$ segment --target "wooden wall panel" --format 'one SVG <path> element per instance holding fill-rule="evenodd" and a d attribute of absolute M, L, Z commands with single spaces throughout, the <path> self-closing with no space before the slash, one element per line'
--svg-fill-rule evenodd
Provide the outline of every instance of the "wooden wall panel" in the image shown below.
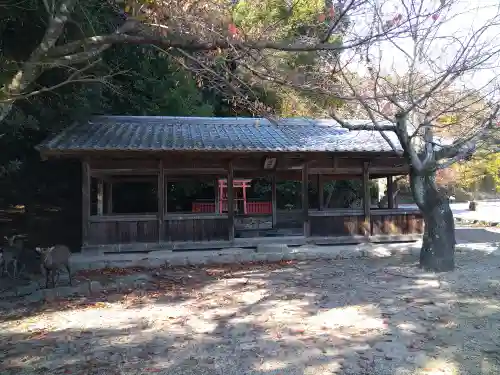
<path fill-rule="evenodd" d="M 149 220 L 147 221 L 112 221 L 90 222 L 89 229 L 89 244 L 95 245 L 114 244 L 123 244 L 151 242 L 158 242 L 158 220 Z"/>
<path fill-rule="evenodd" d="M 229 240 L 229 218 L 205 219 L 194 219 L 168 220 L 165 225 L 166 229 L 164 241 L 171 242 L 175 242 L 180 241 L 185 242 L 196 241 L 194 242 L 209 241 L 218 241 Z"/>
<path fill-rule="evenodd" d="M 348 236 L 355 236 L 364 235 L 365 231 L 363 226 L 364 218 L 363 216 L 310 216 L 311 228 L 311 236 L 318 236 L 325 237 L 329 236 L 333 237 Z"/>
<path fill-rule="evenodd" d="M 303 228 L 303 215 L 302 210 L 298 209 L 292 210 L 277 210 L 276 215 L 276 228 Z"/>
<path fill-rule="evenodd" d="M 371 226 L 371 231 L 372 235 L 398 235 L 423 234 L 423 219 L 421 215 L 417 213 L 413 214 L 408 214 L 404 213 L 400 214 L 377 214 L 372 211 Z"/>

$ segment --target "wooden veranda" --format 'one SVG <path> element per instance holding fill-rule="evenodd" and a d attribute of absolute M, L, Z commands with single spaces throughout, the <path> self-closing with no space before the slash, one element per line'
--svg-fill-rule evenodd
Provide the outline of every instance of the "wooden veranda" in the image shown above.
<path fill-rule="evenodd" d="M 418 210 L 399 209 L 394 206 L 392 176 L 408 174 L 408 167 L 404 160 L 390 149 L 378 132 L 363 130 L 349 132 L 327 121 L 293 119 L 276 124 L 260 119 L 149 117 L 108 116 L 94 118 L 87 123 L 76 124 L 38 147 L 44 157 L 76 157 L 82 160 L 82 248 L 100 247 L 107 251 L 136 251 L 148 249 L 185 249 L 253 246 L 264 241 L 297 244 L 308 242 L 323 244 L 374 241 L 407 241 L 420 239 L 423 230 L 423 220 Z M 120 213 L 115 210 L 117 185 L 133 181 L 146 181 L 154 185 L 155 196 L 143 213 Z M 194 203 L 187 209 L 178 208 L 175 202 L 169 204 L 169 191 L 175 182 L 184 181 L 212 181 L 216 194 L 204 203 L 204 209 L 194 209 Z M 244 208 L 238 210 L 233 186 L 248 186 L 254 178 L 266 178 L 270 186 L 270 209 L 248 210 L 246 198 Z M 329 181 L 360 180 L 362 188 L 362 197 L 347 207 L 325 207 L 325 186 Z M 300 181 L 300 205 L 284 209 L 278 207 L 277 183 L 285 181 Z M 372 201 L 369 180 L 387 179 L 387 207 L 381 207 Z M 311 199 L 309 186 L 314 186 L 318 195 Z M 221 193 L 225 185 L 227 195 Z"/>

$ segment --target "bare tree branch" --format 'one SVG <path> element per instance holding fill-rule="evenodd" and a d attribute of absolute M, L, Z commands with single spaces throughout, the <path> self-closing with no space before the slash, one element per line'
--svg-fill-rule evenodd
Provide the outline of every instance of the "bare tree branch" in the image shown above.
<path fill-rule="evenodd" d="M 60 5 L 56 13 L 52 14 L 44 36 L 40 43 L 20 69 L 6 86 L 5 91 L 10 96 L 20 95 L 31 84 L 36 80 L 42 71 L 39 61 L 56 43 L 63 31 L 65 25 L 75 5 L 76 0 L 63 0 Z M 8 102 L 0 105 L 0 123 L 7 115 L 12 107 L 12 102 Z"/>

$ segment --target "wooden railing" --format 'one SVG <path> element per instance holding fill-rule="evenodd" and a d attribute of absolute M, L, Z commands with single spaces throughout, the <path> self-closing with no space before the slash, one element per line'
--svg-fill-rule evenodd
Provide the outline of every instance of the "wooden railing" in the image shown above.
<path fill-rule="evenodd" d="M 268 215 L 272 214 L 272 203 L 270 202 L 247 202 L 247 214 L 268 214 Z"/>
<path fill-rule="evenodd" d="M 387 209 L 379 209 L 370 212 L 370 219 L 368 223 L 365 219 L 365 216 L 362 210 L 341 210 L 309 211 L 309 215 L 311 236 L 330 236 L 334 237 L 341 236 L 369 236 L 419 235 L 423 233 L 423 219 L 421 213 L 417 210 Z"/>
<path fill-rule="evenodd" d="M 272 214 L 272 202 L 246 202 L 246 214 Z M 216 213 L 216 206 L 214 202 L 192 202 L 192 213 Z M 227 201 L 223 201 L 221 207 L 222 205 L 222 212 L 227 212 Z"/>
<path fill-rule="evenodd" d="M 188 242 L 223 241 L 229 239 L 229 219 L 227 215 L 211 214 L 178 214 L 180 215 L 170 214 L 165 217 L 165 231 L 162 236 L 164 242 Z"/>
<path fill-rule="evenodd" d="M 311 236 L 329 237 L 356 236 L 365 235 L 367 229 L 364 223 L 364 215 L 362 210 L 353 209 L 351 210 L 341 210 L 319 211 L 309 211 L 310 229 Z"/>
<path fill-rule="evenodd" d="M 399 209 L 381 209 L 371 211 L 371 235 L 405 235 L 422 234 L 424 226 L 422 215 L 418 210 L 412 209 L 407 210 Z"/>
<path fill-rule="evenodd" d="M 89 220 L 88 243 L 91 245 L 122 244 L 154 242 L 158 241 L 159 237 L 157 215 L 110 215 L 108 216 L 92 216 Z"/>
<path fill-rule="evenodd" d="M 214 202 L 193 202 L 192 205 L 192 212 L 195 213 L 215 213 L 216 211 L 215 209 L 216 207 Z"/>
<path fill-rule="evenodd" d="M 158 215 L 151 214 L 135 215 L 120 215 L 90 216 L 88 223 L 88 245 L 126 244 L 152 242 L 195 242 L 228 241 L 230 232 L 230 220 L 227 214 L 207 213 L 186 213 L 180 214 L 168 213 L 161 223 L 158 219 Z M 315 237 L 379 236 L 418 235 L 423 233 L 423 219 L 421 214 L 418 210 L 382 209 L 371 210 L 369 222 L 364 214 L 363 210 L 349 209 L 351 210 L 309 210 L 309 220 L 310 236 Z M 277 212 L 277 227 L 298 226 L 302 225 L 303 221 L 302 211 L 298 210 Z M 259 214 L 265 214 L 268 209 L 267 202 L 250 202 L 257 203 L 251 207 Z M 286 226 L 285 219 L 294 219 Z"/>

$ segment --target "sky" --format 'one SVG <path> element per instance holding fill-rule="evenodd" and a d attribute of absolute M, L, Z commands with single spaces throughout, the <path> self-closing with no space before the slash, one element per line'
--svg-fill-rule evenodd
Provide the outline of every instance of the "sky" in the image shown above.
<path fill-rule="evenodd" d="M 434 11 L 440 7 L 441 0 L 371 0 L 369 7 L 360 7 L 352 12 L 353 36 L 366 35 L 369 26 L 373 24 L 374 10 L 373 4 L 377 4 L 380 10 L 379 17 L 384 22 L 391 19 L 400 13 L 405 20 L 407 13 L 405 9 L 410 8 L 412 3 L 418 6 L 423 3 L 422 12 L 415 12 L 419 14 L 436 14 L 437 20 L 433 20 L 431 16 L 421 20 L 421 30 L 430 30 L 434 35 L 427 44 L 428 50 L 425 54 L 426 59 L 418 63 L 417 68 L 421 72 L 438 77 L 442 71 L 453 65 L 453 60 L 463 48 L 461 44 L 470 41 L 471 37 L 480 30 L 484 29 L 480 37 L 466 49 L 472 57 L 482 56 L 496 50 L 500 51 L 500 0 L 444 0 L 445 8 L 438 13 Z M 414 44 L 412 38 L 407 35 L 396 35 L 391 41 L 387 39 L 370 48 L 371 62 L 381 61 L 381 69 L 384 74 L 390 74 L 395 71 L 400 75 L 408 72 L 410 65 L 405 52 L 413 55 Z M 500 54 L 496 53 L 489 61 L 481 64 L 482 69 L 478 69 L 461 77 L 460 83 L 466 87 L 480 89 L 487 85 L 498 84 L 500 74 Z M 359 63 L 359 53 L 351 50 L 341 55 L 345 62 L 349 61 L 349 67 L 361 74 L 367 74 L 366 63 Z M 396 30 L 401 30 L 409 24 L 403 24 Z"/>

